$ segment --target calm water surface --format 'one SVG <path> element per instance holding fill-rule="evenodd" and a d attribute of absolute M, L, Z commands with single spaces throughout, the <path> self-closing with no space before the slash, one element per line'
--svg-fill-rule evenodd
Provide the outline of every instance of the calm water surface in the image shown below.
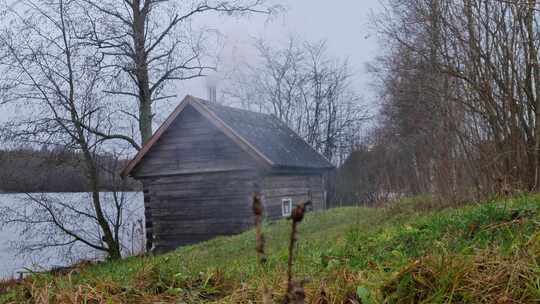
<path fill-rule="evenodd" d="M 32 254 L 23 256 L 18 254 L 12 245 L 20 240 L 20 228 L 15 225 L 11 225 L 4 228 L 0 228 L 0 279 L 5 278 L 17 277 L 19 272 L 26 268 L 34 270 L 41 270 L 50 269 L 51 267 L 68 265 L 83 259 L 99 259 L 103 258 L 102 253 L 83 245 L 78 245 L 73 248 L 73 252 L 68 256 L 60 255 L 58 251 L 52 249 L 43 251 L 38 254 Z M 144 213 L 142 193 L 132 192 L 134 193 L 124 193 L 126 200 L 126 207 L 123 216 L 125 224 L 125 228 L 122 234 L 122 242 L 124 246 L 124 251 L 127 255 L 131 250 L 138 251 L 144 244 L 143 233 L 140 229 Z M 25 204 L 25 194 L 0 194 L 0 207 L 5 206 L 18 206 L 16 204 Z M 45 195 L 56 198 L 60 197 L 73 202 L 89 203 L 88 193 L 49 193 Z M 102 199 L 106 204 L 111 202 L 111 193 L 102 193 Z M 92 227 L 91 222 L 81 223 L 82 226 Z"/>

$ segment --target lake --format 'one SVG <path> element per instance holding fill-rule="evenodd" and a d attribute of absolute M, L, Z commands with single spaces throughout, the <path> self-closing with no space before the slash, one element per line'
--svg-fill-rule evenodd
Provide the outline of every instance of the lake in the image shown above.
<path fill-rule="evenodd" d="M 18 277 L 18 272 L 27 270 L 40 271 L 54 267 L 70 265 L 78 261 L 92 259 L 104 259 L 103 253 L 82 244 L 74 244 L 69 247 L 42 250 L 36 253 L 22 255 L 17 253 L 17 245 L 23 244 L 32 244 L 37 242 L 44 232 L 51 231 L 45 225 L 30 227 L 30 231 L 26 229 L 26 236 L 21 238 L 23 226 L 15 224 L 10 224 L 4 228 L 0 227 L 0 279 Z M 124 255 L 140 252 L 144 247 L 144 210 L 142 192 L 126 192 L 120 194 L 121 200 L 115 200 L 123 202 L 124 206 L 122 214 L 123 223 L 120 235 L 122 242 Z M 90 193 L 47 193 L 45 194 L 31 194 L 33 198 L 57 201 L 68 206 L 79 206 L 78 210 L 91 210 Z M 29 213 L 39 210 L 26 194 L 0 194 L 0 209 L 7 208 Z M 65 225 L 81 233 L 87 234 L 90 238 L 99 235 L 99 228 L 90 220 L 83 217 L 75 217 Z M 115 201 L 112 193 L 101 193 L 101 197 L 106 214 L 112 219 L 115 214 L 113 206 Z"/>

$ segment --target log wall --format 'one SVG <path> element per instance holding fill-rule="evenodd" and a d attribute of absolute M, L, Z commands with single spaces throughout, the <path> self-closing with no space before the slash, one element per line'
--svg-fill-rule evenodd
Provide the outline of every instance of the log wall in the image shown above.
<path fill-rule="evenodd" d="M 289 174 L 285 175 L 279 174 L 271 174 L 263 178 L 262 193 L 264 197 L 266 216 L 272 219 L 278 219 L 283 217 L 281 208 L 283 199 L 291 198 L 293 207 L 297 204 L 310 200 L 313 202 L 312 210 L 320 210 L 324 209 L 324 189 L 321 175 L 317 175 Z"/>
<path fill-rule="evenodd" d="M 181 246 L 204 241 L 222 235 L 234 235 L 251 228 L 254 221 L 251 206 L 252 194 L 257 190 L 262 192 L 266 218 L 273 220 L 283 218 L 281 206 L 283 198 L 291 198 L 293 205 L 309 200 L 313 201 L 313 210 L 324 210 L 322 179 L 320 175 L 262 175 L 261 171 L 253 170 L 245 171 L 223 172 L 156 177 L 145 180 L 145 189 L 148 193 L 149 199 L 147 205 L 151 211 L 150 216 L 147 220 L 147 226 L 152 227 L 154 250 L 158 252 L 165 252 Z"/>
<path fill-rule="evenodd" d="M 182 175 L 156 178 L 146 184 L 150 197 L 151 220 L 154 237 L 155 250 L 159 252 L 168 251 L 180 246 L 207 240 L 220 235 L 230 235 L 239 233 L 250 227 L 253 221 L 251 210 L 251 199 L 254 189 L 254 182 L 258 178 L 257 171 L 228 172 Z"/>

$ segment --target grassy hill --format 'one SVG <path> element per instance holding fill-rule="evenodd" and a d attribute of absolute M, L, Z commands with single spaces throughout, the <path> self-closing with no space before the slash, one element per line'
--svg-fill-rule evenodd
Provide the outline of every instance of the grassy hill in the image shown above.
<path fill-rule="evenodd" d="M 297 256 L 294 266 L 295 278 L 306 279 L 307 303 L 534 303 L 540 300 L 540 195 L 528 195 L 515 198 L 436 211 L 420 198 L 402 201 L 388 208 L 341 208 L 308 215 L 300 225 Z M 290 223 L 286 221 L 265 224 L 264 231 L 267 241 L 268 262 L 264 269 L 256 262 L 254 230 L 232 237 L 223 237 L 201 244 L 183 248 L 166 255 L 150 257 L 138 257 L 86 267 L 65 276 L 41 275 L 30 279 L 0 297 L 0 302 L 59 303 L 200 303 L 205 302 L 228 303 L 260 303 L 263 284 L 270 286 L 277 304 L 286 286 L 287 247 Z"/>

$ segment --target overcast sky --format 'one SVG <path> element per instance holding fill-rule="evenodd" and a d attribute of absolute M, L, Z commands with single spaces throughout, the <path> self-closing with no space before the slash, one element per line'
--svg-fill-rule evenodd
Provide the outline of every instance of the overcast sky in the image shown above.
<path fill-rule="evenodd" d="M 369 79 L 366 75 L 364 65 L 377 55 L 377 43 L 369 23 L 371 12 L 380 11 L 381 7 L 378 0 L 272 0 L 285 6 L 285 12 L 269 20 L 265 17 L 259 16 L 237 19 L 229 17 L 207 16 L 197 19 L 196 23 L 212 28 L 218 29 L 224 36 L 223 61 L 236 61 L 247 60 L 254 55 L 254 50 L 250 45 L 255 37 L 261 37 L 271 44 L 278 44 L 286 40 L 290 34 L 312 41 L 326 39 L 329 52 L 332 56 L 348 60 L 355 75 L 353 86 L 370 101 Z M 178 103 L 184 95 L 189 94 L 205 98 L 207 97 L 205 79 L 198 79 L 177 85 Z M 1 108 L 0 122 L 18 113 Z M 171 101 L 172 107 L 177 102 Z"/>
<path fill-rule="evenodd" d="M 336 0 L 332 1 L 316 0 L 274 0 L 285 6 L 285 13 L 270 20 L 262 16 L 237 19 L 222 17 L 213 17 L 203 19 L 208 26 L 217 28 L 224 35 L 225 45 L 223 55 L 225 61 L 239 61 L 248 59 L 255 54 L 251 46 L 254 37 L 261 37 L 270 43 L 277 45 L 284 42 L 291 34 L 310 41 L 326 40 L 330 55 L 348 60 L 356 76 L 354 86 L 367 97 L 369 93 L 368 83 L 369 79 L 365 74 L 365 63 L 371 61 L 377 54 L 377 46 L 376 39 L 372 34 L 372 29 L 369 22 L 371 13 L 380 11 L 381 7 L 378 0 Z M 202 97 L 206 97 L 205 80 L 200 79 L 191 84 L 179 88 L 178 94 L 182 96 L 188 93 Z M 232 56 L 238 58 L 228 58 Z"/>

